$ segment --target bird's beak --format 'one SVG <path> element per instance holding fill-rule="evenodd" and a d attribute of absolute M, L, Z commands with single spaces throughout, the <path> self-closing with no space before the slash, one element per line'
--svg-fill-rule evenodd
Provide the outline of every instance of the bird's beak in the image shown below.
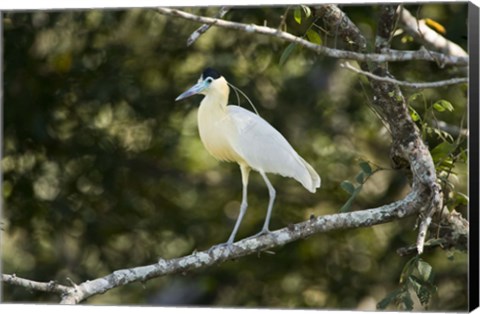
<path fill-rule="evenodd" d="M 205 81 L 201 81 L 180 95 L 174 100 L 177 101 L 178 101 L 189 97 L 193 95 L 201 93 L 207 86 L 206 82 Z"/>

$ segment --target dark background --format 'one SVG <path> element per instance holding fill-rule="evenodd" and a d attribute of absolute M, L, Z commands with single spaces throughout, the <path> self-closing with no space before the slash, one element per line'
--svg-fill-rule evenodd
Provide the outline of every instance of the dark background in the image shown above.
<path fill-rule="evenodd" d="M 284 64 L 278 62 L 288 44 L 272 38 L 213 27 L 191 47 L 185 47 L 186 38 L 200 25 L 159 15 L 152 9 L 79 11 L 46 11 L 3 13 L 4 47 L 3 196 L 4 200 L 2 258 L 3 272 L 38 281 L 66 283 L 67 276 L 78 283 L 105 275 L 119 269 L 143 265 L 205 249 L 228 238 L 237 215 L 241 197 L 241 175 L 237 165 L 217 162 L 203 147 L 197 133 L 196 112 L 200 95 L 175 104 L 174 98 L 195 83 L 205 67 L 213 66 L 251 98 L 259 111 L 321 175 L 322 187 L 313 195 L 292 179 L 269 175 L 278 193 L 270 228 L 274 230 L 315 216 L 336 213 L 350 196 L 339 186 L 344 179 L 354 182 L 361 160 L 390 169 L 389 151 L 390 135 L 370 108 L 368 84 L 362 77 L 339 67 L 339 62 L 297 47 Z M 395 250 L 416 242 L 415 217 L 369 228 L 320 234 L 276 249 L 274 254 L 253 255 L 183 275 L 173 275 L 119 288 L 87 300 L 91 304 L 143 304 L 302 308 L 374 309 L 377 303 L 396 287 L 403 267 L 411 257 L 400 257 Z M 433 268 L 438 293 L 428 308 L 432 310 L 465 310 L 467 306 L 467 255 L 461 252 L 436 249 L 422 256 Z M 400 171 L 384 170 L 370 178 L 354 202 L 351 210 L 375 207 L 400 199 L 409 191 L 408 180 Z M 467 4 L 429 4 L 406 7 L 414 14 L 435 20 L 447 29 L 446 37 L 467 49 Z M 423 116 L 427 116 L 425 108 L 441 98 L 453 103 L 455 111 L 436 113 L 438 119 L 459 127 L 466 116 L 466 87 L 461 85 L 425 90 L 409 104 Z M 254 172 L 249 179 L 249 207 L 237 239 L 257 233 L 263 224 L 269 194 L 260 176 Z M 399 80 L 432 81 L 454 77 L 455 71 L 426 62 L 391 63 L 390 70 Z M 230 20 L 278 27 L 285 7 L 234 9 L 225 17 Z M 378 14 L 378 5 L 341 7 L 373 44 Z M 59 302 L 58 296 L 3 285 L 3 302 Z M 467 164 L 457 163 L 452 181 L 457 191 L 467 194 Z M 394 49 L 419 49 L 418 45 L 402 34 L 393 38 Z M 291 9 L 286 19 L 288 31 L 302 36 L 307 23 L 295 24 Z M 333 47 L 341 45 L 319 30 L 324 44 Z M 431 149 L 441 141 L 434 135 L 425 135 Z M 218 10 L 199 8 L 190 11 L 211 16 Z M 406 98 L 419 91 L 404 89 Z M 454 207 L 466 216 L 465 206 Z M 230 103 L 238 102 L 232 93 Z"/>

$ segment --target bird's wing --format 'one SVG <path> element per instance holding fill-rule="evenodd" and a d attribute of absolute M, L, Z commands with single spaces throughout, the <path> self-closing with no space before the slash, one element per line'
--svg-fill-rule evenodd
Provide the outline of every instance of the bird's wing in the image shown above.
<path fill-rule="evenodd" d="M 280 175 L 293 178 L 303 184 L 309 191 L 314 192 L 316 188 L 320 186 L 320 178 L 313 168 L 300 157 L 284 137 L 280 133 L 261 117 L 249 111 L 238 106 L 227 106 L 228 114 L 236 130 L 236 136 L 232 138 L 230 144 L 235 151 L 247 162 L 250 167 L 258 171 L 280 174 Z"/>

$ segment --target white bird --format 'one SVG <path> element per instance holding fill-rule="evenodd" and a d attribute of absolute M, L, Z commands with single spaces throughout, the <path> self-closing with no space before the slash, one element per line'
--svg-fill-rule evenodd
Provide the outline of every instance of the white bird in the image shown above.
<path fill-rule="evenodd" d="M 241 170 L 243 188 L 240 211 L 233 230 L 227 242 L 220 245 L 229 246 L 233 243 L 237 232 L 248 207 L 247 200 L 247 190 L 249 174 L 251 169 L 258 171 L 266 183 L 269 193 L 269 201 L 266 218 L 262 230 L 256 236 L 269 233 L 269 224 L 276 192 L 265 173 L 272 173 L 293 178 L 299 182 L 309 191 L 313 193 L 320 187 L 321 179 L 314 169 L 297 153 L 280 133 L 262 118 L 254 113 L 236 105 L 227 105 L 230 90 L 227 82 L 215 69 L 207 68 L 195 85 L 177 97 L 176 101 L 181 100 L 196 94 L 205 94 L 198 111 L 198 127 L 201 140 L 207 151 L 218 160 L 238 163 Z"/>

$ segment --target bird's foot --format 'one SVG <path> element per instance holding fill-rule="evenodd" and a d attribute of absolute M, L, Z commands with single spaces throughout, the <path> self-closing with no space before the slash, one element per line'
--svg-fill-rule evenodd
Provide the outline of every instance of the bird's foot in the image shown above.
<path fill-rule="evenodd" d="M 260 236 L 265 235 L 272 233 L 269 229 L 263 228 L 265 229 L 263 229 L 259 232 L 253 235 L 246 238 L 244 239 L 248 239 L 260 237 Z"/>
<path fill-rule="evenodd" d="M 208 249 L 207 253 L 209 254 L 213 252 L 216 249 L 220 248 L 228 250 L 228 252 L 231 252 L 232 248 L 232 242 L 228 242 L 227 240 L 227 242 L 214 245 L 210 248 Z"/>

